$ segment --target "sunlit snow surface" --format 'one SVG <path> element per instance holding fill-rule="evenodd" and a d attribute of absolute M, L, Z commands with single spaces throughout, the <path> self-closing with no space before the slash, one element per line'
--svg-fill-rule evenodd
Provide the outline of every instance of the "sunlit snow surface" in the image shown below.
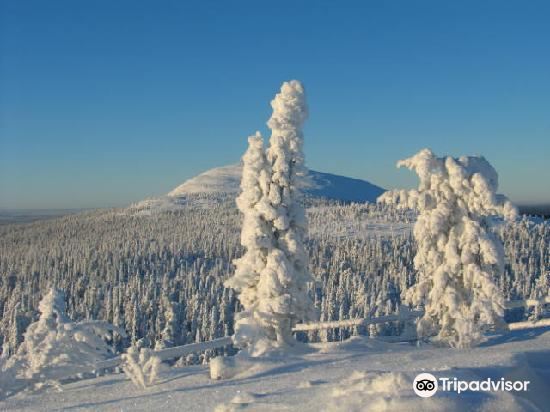
<path fill-rule="evenodd" d="M 305 192 L 313 196 L 349 201 L 362 202 L 369 201 L 375 201 L 377 197 L 383 193 L 384 189 L 363 180 L 309 170 L 308 181 Z M 191 194 L 204 193 L 239 193 L 242 168 L 240 165 L 232 165 L 211 169 L 188 180 L 168 193 L 168 197 L 179 197 Z"/>
<path fill-rule="evenodd" d="M 135 388 L 123 374 L 113 374 L 63 385 L 60 390 L 52 388 L 39 392 L 19 394 L 0 403 L 0 410 L 84 410 L 133 411 L 169 410 L 192 411 L 316 411 L 464 411 L 468 410 L 499 411 L 545 411 L 550 403 L 550 328 L 520 331 L 492 337 L 480 347 L 469 350 L 452 350 L 425 345 L 418 347 L 408 344 L 385 343 L 374 339 L 354 338 L 339 344 L 318 344 L 311 347 L 312 351 L 279 356 L 259 362 L 250 370 L 232 379 L 215 381 L 210 380 L 207 366 L 195 366 L 171 369 L 163 374 L 158 384 L 144 390 Z M 522 394 L 469 392 L 463 393 L 438 392 L 431 398 L 418 398 L 411 387 L 415 376 L 421 372 L 429 372 L 438 377 L 456 377 L 463 380 L 480 380 L 487 379 L 530 380 L 529 391 Z"/>

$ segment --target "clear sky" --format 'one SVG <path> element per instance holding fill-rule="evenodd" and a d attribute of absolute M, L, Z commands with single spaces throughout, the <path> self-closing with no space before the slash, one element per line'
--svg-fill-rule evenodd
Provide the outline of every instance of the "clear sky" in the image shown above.
<path fill-rule="evenodd" d="M 167 192 L 186 179 L 212 167 L 236 163 L 245 149 L 247 136 L 259 129 L 267 135 L 265 123 L 270 115 L 269 103 L 282 81 L 296 78 L 306 84 L 311 115 L 306 127 L 306 155 L 309 168 L 365 179 L 387 188 L 415 185 L 413 172 L 395 169 L 395 161 L 428 146 L 441 155 L 483 154 L 500 173 L 501 191 L 517 202 L 550 202 L 550 1 L 397 1 L 233 1 L 0 0 L 0 208 L 53 208 L 117 206 Z"/>

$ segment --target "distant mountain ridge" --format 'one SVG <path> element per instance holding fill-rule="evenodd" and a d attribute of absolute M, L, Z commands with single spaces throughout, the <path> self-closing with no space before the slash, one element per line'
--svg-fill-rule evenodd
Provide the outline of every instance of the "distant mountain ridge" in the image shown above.
<path fill-rule="evenodd" d="M 349 202 L 374 202 L 386 190 L 378 186 L 364 180 L 309 170 L 308 182 L 304 192 L 315 197 L 320 197 Z M 229 165 L 208 170 L 186 181 L 167 194 L 168 197 L 174 198 L 183 197 L 190 194 L 238 193 L 240 189 L 240 184 L 242 169 L 241 165 Z"/>

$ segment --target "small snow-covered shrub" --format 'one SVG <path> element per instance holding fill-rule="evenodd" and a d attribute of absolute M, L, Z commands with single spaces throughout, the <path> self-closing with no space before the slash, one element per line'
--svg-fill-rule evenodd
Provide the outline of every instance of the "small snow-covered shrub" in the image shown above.
<path fill-rule="evenodd" d="M 138 346 L 131 346 L 122 357 L 123 361 L 122 366 L 125 373 L 137 387 L 144 388 L 153 385 L 156 381 L 162 366 L 162 362 L 160 358 L 154 355 L 154 352 L 148 348 L 141 348 Z"/>
<path fill-rule="evenodd" d="M 8 359 L 2 366 L 2 374 L 6 380 L 12 380 L 11 384 L 3 384 L 1 391 L 5 395 L 33 385 L 44 385 L 48 384 L 57 385 L 60 380 L 69 378 L 85 372 L 91 372 L 91 368 L 99 361 L 107 359 L 113 355 L 111 346 L 106 341 L 114 331 L 123 335 L 125 333 L 106 322 L 94 321 L 71 322 L 65 312 L 64 294 L 60 290 L 52 289 L 42 299 L 39 306 L 40 318 L 29 326 L 15 355 Z"/>

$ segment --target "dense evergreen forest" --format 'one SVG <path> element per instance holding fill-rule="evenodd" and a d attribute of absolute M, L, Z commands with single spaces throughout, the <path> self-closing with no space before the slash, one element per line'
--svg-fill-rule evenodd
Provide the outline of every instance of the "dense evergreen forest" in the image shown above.
<path fill-rule="evenodd" d="M 125 209 L 98 210 L 32 223 L 0 226 L 0 340 L 4 356 L 9 356 L 17 347 L 28 324 L 36 318 L 39 300 L 51 286 L 65 290 L 67 313 L 73 320 L 90 319 L 106 320 L 127 330 L 127 338 L 115 336 L 113 344 L 120 350 L 143 337 L 152 346 L 178 345 L 232 334 L 233 316 L 240 306 L 232 290 L 223 287 L 223 281 L 233 274 L 232 261 L 244 252 L 239 242 L 240 218 L 231 196 L 196 195 L 181 201 L 179 207 L 161 208 L 144 203 Z M 336 320 L 394 313 L 401 303 L 402 292 L 415 282 L 413 263 L 415 244 L 410 232 L 415 214 L 376 204 L 343 204 L 329 200 L 308 199 L 309 238 L 307 243 L 310 269 L 316 280 L 310 287 L 310 293 L 321 314 L 321 320 Z M 543 221 L 524 218 L 514 223 L 495 222 L 495 229 L 504 242 L 506 254 L 505 276 L 495 280 L 507 299 L 535 298 L 548 293 L 548 278 L 550 274 L 550 226 Z M 351 333 L 392 334 L 396 332 L 396 325 L 383 325 L 366 330 L 332 330 L 308 336 L 314 340 L 335 340 L 345 338 Z"/>

